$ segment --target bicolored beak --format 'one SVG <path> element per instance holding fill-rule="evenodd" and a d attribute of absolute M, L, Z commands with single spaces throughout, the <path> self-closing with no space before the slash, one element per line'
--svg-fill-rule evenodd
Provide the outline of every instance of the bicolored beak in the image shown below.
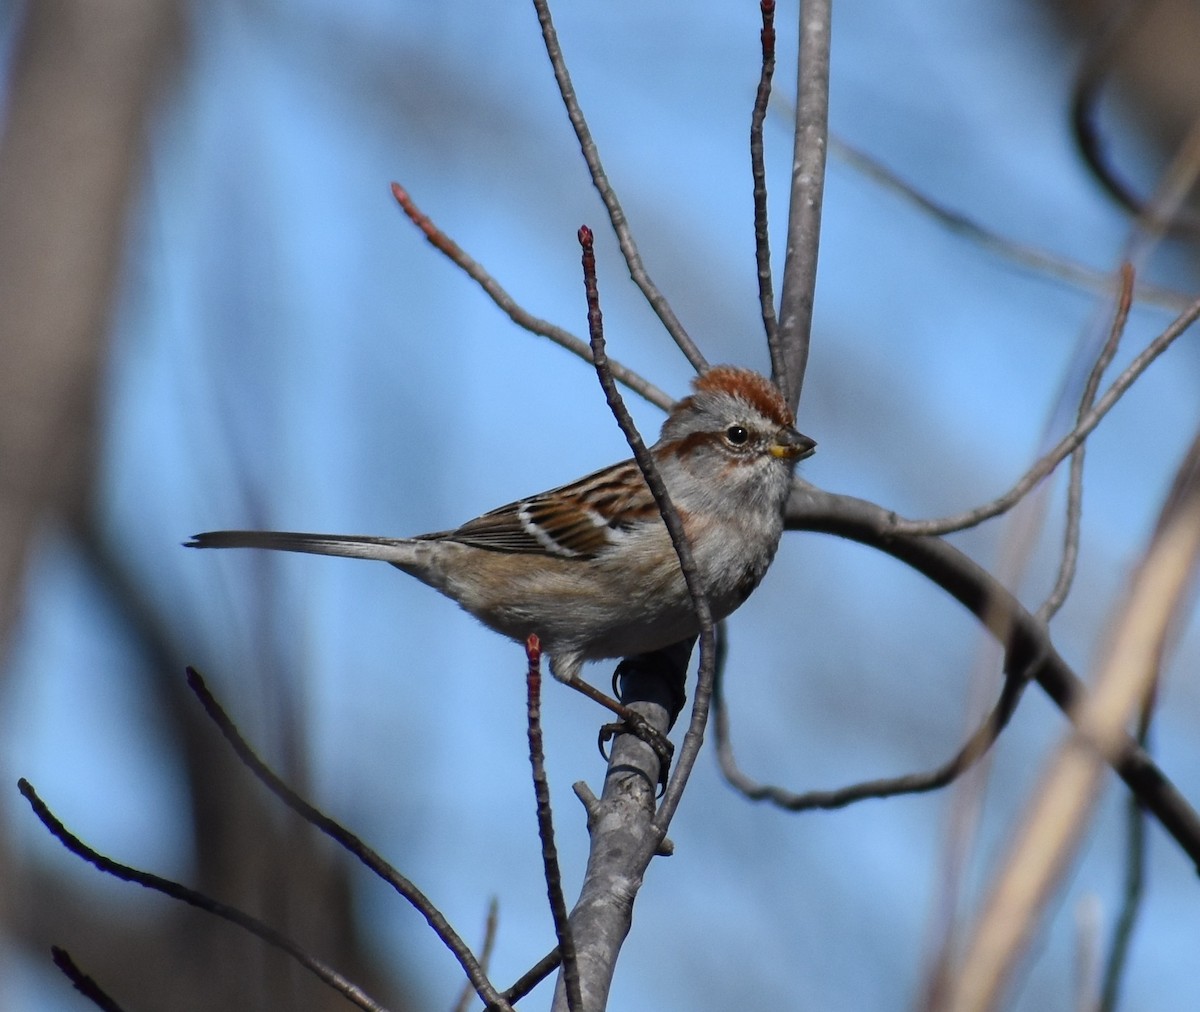
<path fill-rule="evenodd" d="M 815 452 L 816 442 L 812 439 L 791 428 L 780 429 L 777 434 L 775 440 L 769 449 L 770 454 L 777 458 L 793 461 L 797 461 L 807 458 Z"/>

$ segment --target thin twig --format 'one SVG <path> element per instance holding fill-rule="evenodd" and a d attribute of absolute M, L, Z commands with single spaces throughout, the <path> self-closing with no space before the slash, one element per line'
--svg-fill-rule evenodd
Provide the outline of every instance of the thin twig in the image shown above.
<path fill-rule="evenodd" d="M 499 905 L 498 900 L 494 895 L 489 902 L 485 923 L 484 936 L 478 961 L 481 968 L 486 975 L 488 971 L 498 932 L 498 918 Z M 470 1012 L 475 994 L 474 990 L 468 980 L 462 988 L 458 1001 L 455 1006 L 455 1012 Z"/>
<path fill-rule="evenodd" d="M 495 1004 L 501 1009 L 508 1009 L 469 948 L 440 911 L 417 887 L 354 834 L 307 802 L 286 784 L 255 754 L 232 721 L 213 696 L 197 670 L 187 667 L 187 682 L 206 712 L 233 749 L 239 759 L 261 783 L 294 812 L 339 844 L 410 903 L 422 916 L 457 960 L 481 999 Z"/>
<path fill-rule="evenodd" d="M 551 17 L 548 0 L 533 0 L 546 49 L 562 99 L 595 187 L 607 210 L 611 226 L 616 236 L 631 277 L 674 341 L 698 373 L 708 368 L 707 360 L 692 340 L 674 313 L 665 297 L 656 286 L 645 269 L 623 209 L 604 171 L 599 154 L 574 90 Z"/>
<path fill-rule="evenodd" d="M 775 0 L 760 0 L 762 23 L 760 36 L 762 57 L 760 77 L 753 108 L 750 136 L 750 148 L 753 185 L 754 231 L 760 309 L 774 374 L 782 375 L 786 368 L 778 334 L 778 323 L 775 311 L 768 222 L 768 196 L 764 158 L 763 128 L 769 106 L 776 59 L 775 53 L 776 37 L 774 25 Z"/>
<path fill-rule="evenodd" d="M 529 746 L 539 834 L 541 842 L 545 881 L 561 959 L 564 984 L 569 1012 L 581 1012 L 583 1008 L 575 946 L 563 891 L 554 833 L 548 781 L 545 770 L 540 708 L 541 676 L 541 649 L 538 637 L 531 633 L 526 642 L 527 666 L 527 713 Z"/>
<path fill-rule="evenodd" d="M 415 205 L 407 191 L 394 181 L 391 185 L 393 195 L 403 212 L 433 246 L 479 285 L 501 311 L 520 327 L 533 334 L 545 337 L 587 362 L 592 363 L 591 350 L 586 342 L 563 328 L 535 316 L 522 307 L 496 280 L 488 271 L 468 254 Z M 612 362 L 613 376 L 621 383 L 648 401 L 668 411 L 674 402 L 669 395 L 624 365 Z"/>
<path fill-rule="evenodd" d="M 1036 620 L 1005 587 L 958 549 L 943 539 L 894 534 L 894 515 L 878 505 L 849 496 L 827 493 L 796 477 L 785 515 L 785 528 L 831 534 L 867 545 L 889 554 L 940 586 L 976 616 L 1005 649 L 1005 667 L 1024 680 L 1036 680 L 1057 707 L 1071 719 L 1086 694 L 1081 681 L 1056 651 L 1044 624 Z M 1200 871 L 1200 816 L 1160 767 L 1127 735 L 1110 761 L 1111 766 Z"/>
<path fill-rule="evenodd" d="M 76 990 L 104 1012 L 124 1012 L 123 1008 L 113 999 L 89 976 L 76 965 L 67 951 L 57 946 L 51 946 L 52 961 L 70 981 Z"/>
<path fill-rule="evenodd" d="M 608 404 L 625 436 L 638 466 L 655 500 L 678 557 L 681 570 L 696 611 L 700 635 L 700 669 L 690 724 L 654 821 L 657 831 L 664 837 L 695 763 L 703 738 L 712 692 L 715 626 L 691 549 L 678 512 L 673 505 L 653 459 L 631 418 L 609 371 L 596 281 L 592 231 L 584 225 L 579 231 L 588 308 L 589 331 L 596 370 Z"/>
<path fill-rule="evenodd" d="M 1076 574 L 1080 538 L 1083 483 L 1086 443 L 1082 443 L 1072 452 L 1067 493 L 1066 523 L 1059 569 L 1054 587 L 1036 613 L 1040 620 L 1047 622 L 1059 611 L 1068 596 Z M 1076 416 L 1076 425 L 1093 405 L 1103 375 L 1114 358 L 1126 325 L 1132 302 L 1134 272 L 1132 266 L 1126 262 L 1120 270 L 1121 287 L 1116 310 L 1108 337 L 1097 358 L 1087 379 Z"/>
<path fill-rule="evenodd" d="M 794 409 L 798 405 L 808 359 L 814 303 L 827 144 L 829 60 L 832 0 L 807 0 L 801 5 L 797 98 L 787 243 L 779 316 L 780 340 L 786 359 L 784 374 L 772 377 Z"/>
<path fill-rule="evenodd" d="M 508 1002 L 514 1004 L 528 994 L 560 966 L 561 962 L 558 948 L 555 947 L 512 985 L 502 993 L 502 997 Z M 486 1012 L 496 1012 L 497 1006 L 489 1005 Z"/>
<path fill-rule="evenodd" d="M 1114 287 L 1111 271 L 1092 268 L 1078 262 L 1008 238 L 986 228 L 970 217 L 929 197 L 876 158 L 831 133 L 829 141 L 831 155 L 931 216 L 949 230 L 1032 272 L 1048 276 L 1095 294 L 1111 294 Z M 1139 281 L 1133 291 L 1138 304 L 1151 305 L 1178 313 L 1191 301 L 1180 292 Z"/>
<path fill-rule="evenodd" d="M 1008 492 L 992 501 L 960 514 L 938 519 L 915 521 L 896 517 L 892 528 L 896 534 L 939 535 L 969 528 L 1009 510 L 1055 469 L 1062 460 L 1081 445 L 1121 397 L 1159 356 L 1200 317 L 1200 299 L 1197 299 L 1142 351 L 1114 381 L 1091 409 L 1079 420 L 1074 429 L 1046 454 L 1036 462 Z"/>
<path fill-rule="evenodd" d="M 261 921 L 236 908 L 220 902 L 174 881 L 117 862 L 101 854 L 85 844 L 67 829 L 45 804 L 28 781 L 22 778 L 18 782 L 19 791 L 32 807 L 35 814 L 52 835 L 69 850 L 101 871 L 121 880 L 142 886 L 198 908 L 237 925 L 272 946 L 290 955 L 301 965 L 357 1006 L 370 1012 L 385 1012 L 385 1008 L 369 996 L 357 985 L 348 980 L 308 953 L 296 943 Z"/>
<path fill-rule="evenodd" d="M 1006 669 L 1006 676 L 999 701 L 955 756 L 941 766 L 925 772 L 859 782 L 839 789 L 797 792 L 753 780 L 738 767 L 729 739 L 728 724 L 724 702 L 719 688 L 714 694 L 714 722 L 719 762 L 724 776 L 731 785 L 750 800 L 768 802 L 782 809 L 794 812 L 839 809 L 864 800 L 930 792 L 947 786 L 984 756 L 1007 725 L 1028 682 L 1025 673 L 1014 666 Z"/>

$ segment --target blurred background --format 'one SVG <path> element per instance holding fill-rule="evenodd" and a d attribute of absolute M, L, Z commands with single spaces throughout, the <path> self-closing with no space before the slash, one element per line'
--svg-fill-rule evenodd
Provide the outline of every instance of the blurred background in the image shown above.
<path fill-rule="evenodd" d="M 609 353 L 680 396 L 690 372 L 628 280 L 559 101 L 530 5 L 123 0 L 104 5 L 48 0 L 0 6 L 4 141 L 0 154 L 0 546 L 5 641 L 0 700 L 0 1009 L 63 1012 L 90 1007 L 49 964 L 48 945 L 60 944 L 128 1009 L 346 1008 L 341 999 L 234 927 L 86 868 L 43 831 L 14 789 L 24 775 L 71 828 L 107 855 L 197 886 L 265 917 L 395 1009 L 450 1009 L 461 986 L 457 966 L 417 913 L 271 799 L 230 757 L 183 687 L 183 665 L 196 665 L 263 756 L 317 805 L 355 830 L 424 890 L 468 941 L 479 944 L 490 897 L 500 904 L 493 978 L 503 988 L 552 947 L 527 761 L 522 653 L 430 590 L 384 566 L 321 558 L 184 551 L 193 532 L 239 526 L 403 536 L 449 526 L 627 455 L 589 366 L 513 325 L 401 215 L 388 190 L 393 179 L 533 313 L 585 333 L 576 228 L 595 228 Z M 1069 96 L 1109 11 L 1088 3 L 838 4 L 833 33 L 831 130 L 933 199 L 1008 239 L 1091 268 L 1095 285 L 1066 281 L 954 231 L 835 152 L 829 162 L 814 340 L 798 425 L 820 443 L 803 477 L 919 518 L 956 512 L 1005 491 L 1058 432 L 1110 309 L 1102 281 L 1121 261 L 1132 220 L 1088 171 L 1070 134 Z M 671 831 L 677 853 L 651 866 L 613 987 L 611 1008 L 888 1010 L 912 1005 L 945 919 L 949 792 L 795 816 L 747 802 L 725 785 L 707 748 Z M 967 733 L 973 673 L 994 664 L 975 622 L 942 593 L 880 553 L 820 536 L 789 534 L 762 589 L 731 621 L 727 688 L 736 752 L 750 774 L 797 789 L 834 786 L 940 763 Z M 747 137 L 759 62 L 759 5 L 558 4 L 556 21 L 578 92 L 649 269 L 710 360 L 768 368 L 756 297 Z M 1086 676 L 1200 413 L 1197 341 L 1186 335 L 1117 407 L 1089 443 L 1079 584 L 1052 629 L 1061 653 Z M 1137 193 L 1148 194 L 1200 108 L 1195 3 L 1141 4 L 1096 110 L 1110 160 Z M 1099 821 L 1010 997 L 1017 1010 L 1072 1007 L 1108 943 L 1122 896 L 1125 790 L 1110 776 Z M 1123 989 L 1125 1009 L 1197 1008 L 1200 888 L 1184 854 L 1152 825 L 1146 898 Z M 996 749 L 959 907 L 970 912 L 1065 721 L 1034 689 Z M 568 897 L 581 882 L 588 839 L 571 783 L 601 784 L 592 704 L 548 684 L 543 703 L 548 761 Z M 1183 628 L 1164 684 L 1153 750 L 1184 793 L 1200 804 L 1200 640 Z M 1062 531 L 1062 481 L 1046 489 L 1044 521 L 1031 538 L 1003 520 L 954 540 L 995 572 L 1029 554 L 1014 588 L 1035 607 L 1052 585 Z M 1118 367 L 1165 326 L 1197 285 L 1194 233 L 1156 247 L 1139 278 L 1167 290 L 1134 306 Z M 766 124 L 776 263 L 782 265 L 797 5 L 778 11 L 781 101 Z M 662 412 L 629 396 L 643 433 L 656 434 Z M 521 1006 L 549 1007 L 548 985 Z"/>

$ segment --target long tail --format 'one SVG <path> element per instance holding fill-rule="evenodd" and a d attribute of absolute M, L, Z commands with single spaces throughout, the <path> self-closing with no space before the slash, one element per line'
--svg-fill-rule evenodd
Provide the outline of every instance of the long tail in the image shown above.
<path fill-rule="evenodd" d="M 414 544 L 409 540 L 367 536 L 328 535 L 305 533 L 262 531 L 215 531 L 198 534 L 183 545 L 190 548 L 254 548 L 376 560 L 392 563 L 406 563 L 412 561 Z"/>

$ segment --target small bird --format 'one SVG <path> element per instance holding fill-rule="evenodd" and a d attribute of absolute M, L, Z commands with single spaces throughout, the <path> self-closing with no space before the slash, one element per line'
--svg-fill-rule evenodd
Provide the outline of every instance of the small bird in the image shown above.
<path fill-rule="evenodd" d="M 454 529 L 404 539 L 262 531 L 217 531 L 195 535 L 187 548 L 257 548 L 388 561 L 447 596 L 490 628 L 521 643 L 536 632 L 560 682 L 578 683 L 583 662 L 652 652 L 698 634 L 698 621 L 674 548 L 655 501 L 635 461 L 627 459 L 569 484 L 492 510 Z M 814 452 L 816 442 L 795 430 L 793 413 L 775 386 L 756 371 L 717 365 L 695 379 L 694 392 L 674 405 L 650 451 L 683 525 L 715 621 L 739 608 L 761 581 L 776 552 L 783 530 L 783 513 L 796 463 Z"/>

